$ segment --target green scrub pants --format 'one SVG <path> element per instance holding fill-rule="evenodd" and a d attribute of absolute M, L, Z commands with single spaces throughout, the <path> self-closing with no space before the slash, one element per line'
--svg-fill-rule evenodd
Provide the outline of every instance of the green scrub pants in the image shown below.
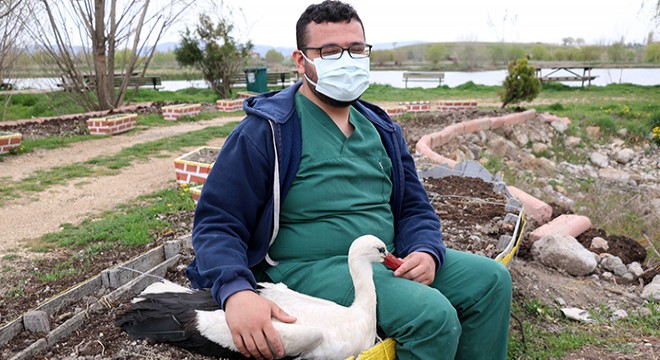
<path fill-rule="evenodd" d="M 377 310 L 378 324 L 388 337 L 393 337 L 397 342 L 397 358 L 402 360 L 411 359 L 433 360 L 448 359 L 506 359 L 512 287 L 510 274 L 504 265 L 486 257 L 448 249 L 444 263 L 431 286 L 392 276 L 392 271 L 381 264 L 374 264 L 374 277 L 377 294 Z M 266 270 L 272 281 L 285 283 L 289 287 L 299 292 L 327 299 L 349 307 L 355 297 L 345 255 L 312 262 L 284 263 Z"/>

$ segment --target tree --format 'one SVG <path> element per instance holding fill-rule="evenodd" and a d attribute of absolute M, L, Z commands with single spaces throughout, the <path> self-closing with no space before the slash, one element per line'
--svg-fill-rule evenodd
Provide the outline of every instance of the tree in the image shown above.
<path fill-rule="evenodd" d="M 626 56 L 626 53 L 623 41 L 618 42 L 614 43 L 607 48 L 608 60 L 616 63 L 625 60 Z"/>
<path fill-rule="evenodd" d="M 19 57 L 23 51 L 23 39 L 24 31 L 22 22 L 17 20 L 24 16 L 26 7 L 21 2 L 21 0 L 0 0 L 0 84 L 4 83 L 11 73 Z"/>
<path fill-rule="evenodd" d="M 531 101 L 536 98 L 540 91 L 541 85 L 540 79 L 535 74 L 536 70 L 534 66 L 528 65 L 527 58 L 520 58 L 510 62 L 508 66 L 508 73 L 503 83 L 503 90 L 500 94 L 500 98 L 503 102 L 500 108 L 504 108 L 507 104 L 518 103 L 524 101 Z"/>
<path fill-rule="evenodd" d="M 93 79 L 92 92 L 84 91 L 72 92 L 78 103 L 87 109 L 111 109 L 122 105 L 126 98 L 130 77 L 144 77 L 162 34 L 197 0 L 169 0 L 163 1 L 139 0 L 34 0 L 29 2 L 30 6 L 29 16 L 24 19 L 28 31 L 39 49 L 46 53 L 56 65 L 56 70 L 64 82 L 73 89 L 83 90 L 87 86 L 85 79 Z M 138 89 L 139 83 L 135 83 L 128 97 L 129 101 Z M 119 57 L 117 52 L 125 50 L 124 56 Z M 93 69 L 88 71 L 83 68 Z"/>
<path fill-rule="evenodd" d="M 550 58 L 550 53 L 547 48 L 547 47 L 541 44 L 537 44 L 532 47 L 531 52 L 532 59 L 536 61 L 549 60 Z"/>
<path fill-rule="evenodd" d="M 278 51 L 274 49 L 271 49 L 266 53 L 265 57 L 266 63 L 271 64 L 280 64 L 284 60 L 284 56 Z"/>
<path fill-rule="evenodd" d="M 431 46 L 430 46 L 426 53 L 426 57 L 428 61 L 432 62 L 435 66 L 436 65 L 446 57 L 446 50 L 444 46 L 444 45 L 439 44 L 435 44 Z"/>
<path fill-rule="evenodd" d="M 647 44 L 644 54 L 644 62 L 655 63 L 660 63 L 660 42 L 657 42 L 653 43 Z"/>
<path fill-rule="evenodd" d="M 199 23 L 193 33 L 188 28 L 182 35 L 181 41 L 175 52 L 177 62 L 183 66 L 193 66 L 201 70 L 205 79 L 220 98 L 225 98 L 230 94 L 233 78 L 240 74 L 247 61 L 248 53 L 252 48 L 251 41 L 241 45 L 231 35 L 234 26 L 226 19 L 220 18 L 216 26 L 208 15 L 202 14 L 199 19 Z"/>

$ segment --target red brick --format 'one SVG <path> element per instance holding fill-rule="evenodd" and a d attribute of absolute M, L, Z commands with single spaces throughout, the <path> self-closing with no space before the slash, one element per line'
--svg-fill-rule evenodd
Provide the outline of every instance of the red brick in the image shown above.
<path fill-rule="evenodd" d="M 530 235 L 530 240 L 535 241 L 547 235 L 554 234 L 566 235 L 576 237 L 588 230 L 592 225 L 590 219 L 584 216 L 571 214 L 563 214 L 549 222 L 535 229 Z"/>
<path fill-rule="evenodd" d="M 552 216 L 552 207 L 544 202 L 536 198 L 513 186 L 508 186 L 510 192 L 523 203 L 523 207 L 525 212 L 529 218 L 533 219 L 538 225 L 544 224 L 549 221 Z"/>
<path fill-rule="evenodd" d="M 191 183 L 195 183 L 202 184 L 205 182 L 206 178 L 206 177 L 197 176 L 195 175 L 191 175 L 190 178 L 189 182 Z"/>

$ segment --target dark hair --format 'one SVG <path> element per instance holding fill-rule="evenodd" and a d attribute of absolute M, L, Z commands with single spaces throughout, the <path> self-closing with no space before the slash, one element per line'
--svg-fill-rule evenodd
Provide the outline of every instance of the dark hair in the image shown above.
<path fill-rule="evenodd" d="M 296 25 L 296 37 L 298 49 L 306 47 L 308 42 L 308 36 L 307 25 L 313 22 L 319 24 L 325 22 L 339 23 L 340 22 L 348 22 L 355 20 L 359 22 L 364 33 L 364 27 L 360 18 L 354 8 L 349 4 L 334 0 L 326 0 L 321 3 L 310 5 L 301 15 Z"/>

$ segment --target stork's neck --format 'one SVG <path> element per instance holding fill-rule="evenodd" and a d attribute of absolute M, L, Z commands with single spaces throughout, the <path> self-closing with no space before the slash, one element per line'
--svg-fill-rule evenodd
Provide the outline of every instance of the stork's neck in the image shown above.
<path fill-rule="evenodd" d="M 355 298 L 353 304 L 351 305 L 351 309 L 358 309 L 361 311 L 373 316 L 374 322 L 376 315 L 376 292 L 373 277 L 373 272 L 372 263 L 364 260 L 365 259 L 353 259 L 349 258 L 349 269 L 355 290 Z"/>

